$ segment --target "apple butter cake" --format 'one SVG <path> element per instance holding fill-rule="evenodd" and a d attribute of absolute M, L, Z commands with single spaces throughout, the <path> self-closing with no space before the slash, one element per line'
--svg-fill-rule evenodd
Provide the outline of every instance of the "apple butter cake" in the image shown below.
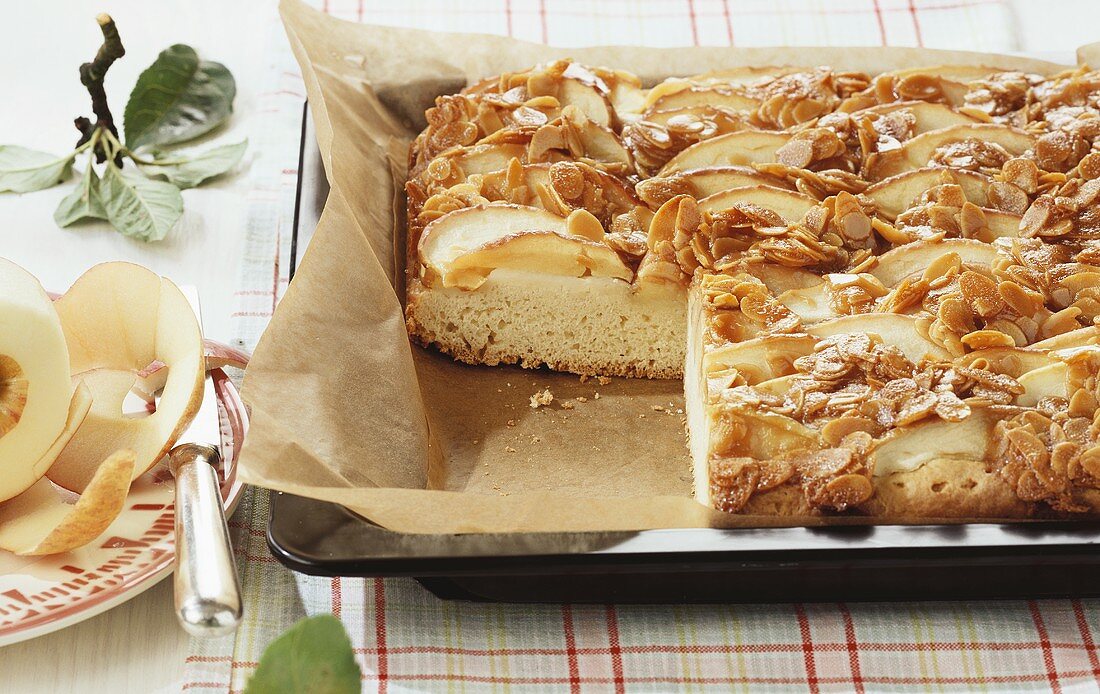
<path fill-rule="evenodd" d="M 1046 76 L 979 66 L 936 66 L 871 75 L 819 67 L 738 68 L 667 80 L 647 89 L 630 73 L 562 61 L 488 79 L 435 101 L 409 160 L 407 324 L 411 337 L 468 363 L 543 366 L 582 374 L 684 379 L 696 498 L 720 511 L 795 516 L 844 513 L 888 518 L 1035 518 L 1100 515 L 1100 74 L 1084 67 Z"/>

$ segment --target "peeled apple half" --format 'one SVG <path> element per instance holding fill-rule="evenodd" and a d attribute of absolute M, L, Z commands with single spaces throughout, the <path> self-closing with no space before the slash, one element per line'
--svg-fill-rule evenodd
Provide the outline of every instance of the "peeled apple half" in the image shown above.
<path fill-rule="evenodd" d="M 88 399 L 73 403 L 74 389 L 70 373 L 69 354 L 60 321 L 49 298 L 37 280 L 23 269 L 6 260 L 0 259 L 0 501 L 11 499 L 34 485 L 47 471 L 66 432 L 71 433 L 70 420 L 79 423 L 88 410 Z"/>
<path fill-rule="evenodd" d="M 54 304 L 68 345 L 72 379 L 83 382 L 92 394 L 92 404 L 88 415 L 46 474 L 55 484 L 78 493 L 89 488 L 101 463 L 123 448 L 135 454 L 131 477 L 136 478 L 155 465 L 174 444 L 196 414 L 201 403 L 204 373 L 203 339 L 197 319 L 187 299 L 173 283 L 140 266 L 127 263 L 107 263 L 91 268 Z M 166 372 L 156 411 L 143 417 L 123 414 L 124 401 L 142 375 L 148 374 L 151 366 Z"/>

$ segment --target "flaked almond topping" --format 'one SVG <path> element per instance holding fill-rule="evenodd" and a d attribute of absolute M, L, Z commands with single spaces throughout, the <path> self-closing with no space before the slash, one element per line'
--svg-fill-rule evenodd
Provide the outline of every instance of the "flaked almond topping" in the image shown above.
<path fill-rule="evenodd" d="M 602 241 L 604 238 L 604 231 L 602 226 L 597 218 L 585 209 L 578 209 L 571 212 L 567 218 L 566 223 L 566 229 L 568 234 L 582 237 L 594 241 Z"/>
<path fill-rule="evenodd" d="M 989 185 L 987 193 L 990 206 L 998 210 L 1014 214 L 1021 215 L 1026 211 L 1029 204 L 1029 199 L 1025 190 L 1015 184 L 1003 181 L 995 181 Z"/>
<path fill-rule="evenodd" d="M 1033 195 L 1038 192 L 1040 171 L 1034 160 L 1023 158 L 1013 158 L 1006 161 L 1003 166 L 1000 178 L 1004 182 L 1012 185 L 1029 195 Z"/>
<path fill-rule="evenodd" d="M 742 510 L 754 493 L 770 490 L 788 481 L 795 473 L 795 467 L 787 461 L 777 460 L 762 461 L 747 457 L 717 457 L 710 460 L 710 487 L 712 503 L 716 509 L 728 513 L 736 513 Z"/>
<path fill-rule="evenodd" d="M 937 148 L 933 153 L 930 159 L 931 164 L 957 169 L 988 172 L 1000 170 L 1011 155 L 1001 146 L 995 143 L 972 138 L 967 138 L 963 140 L 945 144 Z"/>
<path fill-rule="evenodd" d="M 776 157 L 779 163 L 787 166 L 805 169 L 815 162 L 824 161 L 838 156 L 847 151 L 844 143 L 833 130 L 825 128 L 811 128 L 797 133 L 786 143 L 777 150 Z"/>
<path fill-rule="evenodd" d="M 993 450 L 990 461 L 1022 501 L 1046 503 L 1056 510 L 1072 513 L 1087 511 L 1089 507 L 1078 500 L 1079 490 L 1100 488 L 1100 442 L 1097 438 L 1100 430 L 1092 424 L 1092 412 L 1086 412 L 1083 418 L 1080 411 L 1095 400 L 1095 383 L 1092 387 L 1079 401 L 1077 393 L 1068 403 L 1062 399 L 1048 399 L 1040 403 L 1038 409 L 1026 411 L 1010 419 L 999 422 L 995 430 Z M 1078 409 L 1073 405 L 1076 399 Z"/>

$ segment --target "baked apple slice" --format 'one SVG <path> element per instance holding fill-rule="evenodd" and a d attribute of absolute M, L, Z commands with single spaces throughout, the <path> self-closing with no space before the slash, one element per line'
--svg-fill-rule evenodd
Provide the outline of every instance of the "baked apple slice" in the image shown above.
<path fill-rule="evenodd" d="M 664 177 L 644 179 L 636 185 L 636 192 L 645 202 L 653 207 L 659 207 L 677 194 L 688 194 L 698 200 L 736 187 L 764 185 L 787 190 L 794 190 L 793 186 L 785 180 L 762 173 L 753 168 L 744 166 L 714 166 L 675 173 Z"/>
<path fill-rule="evenodd" d="M 447 161 L 452 167 L 452 173 L 458 174 L 450 184 L 456 183 L 473 174 L 486 174 L 505 169 L 513 158 L 525 160 L 526 148 L 523 144 L 505 143 L 496 144 L 482 144 L 451 150 L 440 154 L 436 159 Z"/>
<path fill-rule="evenodd" d="M 952 459 L 980 461 L 985 459 L 988 447 L 992 445 L 994 428 L 1000 417 L 985 408 L 979 408 L 960 421 L 946 421 L 935 418 L 926 418 L 916 423 L 893 429 L 872 451 L 875 476 L 881 476 L 915 470 L 927 463 L 937 459 Z"/>
<path fill-rule="evenodd" d="M 708 375 L 718 372 L 734 369 L 744 378 L 748 385 L 754 385 L 773 379 L 789 375 L 795 373 L 792 361 L 813 351 L 817 338 L 804 334 L 788 335 L 787 334 L 763 336 L 711 350 L 703 355 L 704 373 Z"/>
<path fill-rule="evenodd" d="M 760 105 L 759 100 L 737 91 L 718 85 L 699 86 L 687 85 L 682 88 L 667 91 L 651 101 L 647 112 L 675 110 L 703 106 L 717 107 L 732 111 L 749 112 L 755 111 Z"/>
<path fill-rule="evenodd" d="M 1017 378 L 1030 371 L 1048 366 L 1057 361 L 1044 350 L 1036 349 L 1032 347 L 993 347 L 973 351 L 956 358 L 953 362 L 959 366 L 969 367 L 980 361 L 984 369 L 997 373 Z"/>
<path fill-rule="evenodd" d="M 917 90 L 928 94 L 928 98 L 942 100 L 955 107 L 965 106 L 965 98 L 970 82 L 987 78 L 991 75 L 1005 70 L 996 67 L 969 65 L 939 65 L 904 69 L 883 73 L 880 77 L 894 77 L 895 90 L 899 88 L 904 93 L 910 91 L 905 88 L 906 82 L 917 79 L 923 80 Z M 934 81 L 934 87 L 928 84 Z"/>
<path fill-rule="evenodd" d="M 879 116 L 902 110 L 907 111 L 914 119 L 914 136 L 930 131 L 958 125 L 964 125 L 982 122 L 955 109 L 948 105 L 923 101 L 904 101 L 884 104 L 856 111 L 851 114 L 854 118 Z"/>
<path fill-rule="evenodd" d="M 950 358 L 948 352 L 922 335 L 918 327 L 918 318 L 909 315 L 885 313 L 869 313 L 865 314 L 848 315 L 818 323 L 806 328 L 806 332 L 818 338 L 823 338 L 846 333 L 877 335 L 882 343 L 898 347 L 912 363 L 918 363 L 926 357 L 942 360 Z"/>
<path fill-rule="evenodd" d="M 700 211 L 717 211 L 729 208 L 736 204 L 747 203 L 769 209 L 789 223 L 798 222 L 811 209 L 817 205 L 818 201 L 802 193 L 765 185 L 753 185 L 729 189 L 706 197 L 698 201 Z"/>
<path fill-rule="evenodd" d="M 491 202 L 509 202 L 543 207 L 549 211 L 565 215 L 585 201 L 587 188 L 594 187 L 598 189 L 595 196 L 600 203 L 610 203 L 610 207 L 617 212 L 625 212 L 644 204 L 621 179 L 594 167 L 578 162 L 569 162 L 521 164 L 518 159 L 513 159 L 506 169 L 482 175 L 480 181 L 480 194 Z M 566 177 L 574 184 L 579 175 L 581 185 L 577 185 L 577 197 L 566 199 L 555 188 L 550 170 L 554 167 L 559 167 L 552 176 Z M 527 202 L 516 198 L 516 187 L 525 187 Z M 566 189 L 565 184 L 559 184 L 559 188 Z"/>
<path fill-rule="evenodd" d="M 620 140 L 610 128 L 590 119 L 576 106 L 565 106 L 559 118 L 539 128 L 532 136 L 526 152 L 526 161 L 533 162 L 556 161 L 567 157 L 584 158 L 607 165 L 628 165 L 631 157 Z"/>
<path fill-rule="evenodd" d="M 439 277 L 443 286 L 476 289 L 493 269 L 504 267 L 558 275 L 614 277 L 630 281 L 634 275 L 612 248 L 591 238 L 591 233 L 576 234 L 577 219 L 567 219 L 537 208 L 506 204 L 492 204 L 486 206 L 467 208 L 448 213 L 428 225 L 420 239 L 419 252 L 421 261 L 431 274 Z M 578 219 L 587 213 L 576 211 Z"/>
<path fill-rule="evenodd" d="M 771 263 L 752 263 L 746 265 L 745 269 L 748 273 L 761 280 L 772 294 L 777 296 L 788 291 L 812 287 L 821 284 L 821 278 L 818 274 L 802 268 L 793 268 Z"/>
<path fill-rule="evenodd" d="M 714 84 L 725 85 L 736 88 L 744 88 L 756 86 L 779 77 L 801 71 L 803 68 L 788 66 L 740 66 L 707 72 L 685 78 L 691 82 L 697 84 Z"/>
<path fill-rule="evenodd" d="M 92 394 L 92 404 L 87 416 L 46 474 L 57 485 L 76 492 L 83 492 L 96 476 L 99 465 L 121 449 L 134 452 L 133 476 L 138 477 L 160 461 L 193 419 L 201 403 L 205 367 L 201 329 L 187 299 L 173 283 L 138 265 L 118 262 L 97 265 L 81 276 L 55 304 L 68 346 L 72 378 L 83 382 Z M 168 369 L 156 411 L 141 418 L 123 415 L 123 404 L 136 382 L 140 371 L 157 362 Z"/>
<path fill-rule="evenodd" d="M 1023 130 L 1002 124 L 983 123 L 952 126 L 923 133 L 906 141 L 900 148 L 873 154 L 868 158 L 863 174 L 867 180 L 878 181 L 911 170 L 927 166 L 932 160 L 937 151 L 960 142 L 966 147 L 978 149 L 994 145 L 1002 148 L 1011 156 L 1020 156 L 1034 147 L 1034 138 Z"/>
<path fill-rule="evenodd" d="M 1100 326 L 1090 326 L 1077 329 L 1036 342 L 1030 345 L 1030 349 L 1049 350 L 1059 350 L 1078 347 L 1095 346 L 1100 345 Z"/>
<path fill-rule="evenodd" d="M 901 173 L 884 179 L 864 190 L 863 194 L 875 202 L 877 213 L 892 221 L 900 214 L 911 207 L 922 194 L 932 188 L 945 183 L 956 184 L 960 186 L 967 201 L 984 208 L 989 205 L 987 190 L 993 180 L 983 174 L 961 169 L 948 169 L 932 167 L 925 167 Z"/>
<path fill-rule="evenodd" d="M 823 281 L 809 287 L 794 289 L 778 294 L 777 299 L 793 312 L 798 315 L 804 325 L 812 324 L 839 317 L 832 304 L 832 295 L 827 282 Z"/>
<path fill-rule="evenodd" d="M 997 256 L 996 246 L 973 239 L 947 239 L 942 241 L 923 241 L 913 242 L 893 249 L 879 256 L 876 264 L 867 271 L 888 287 L 894 287 L 904 279 L 922 273 L 935 261 L 942 256 L 951 253 L 957 254 L 962 265 L 987 268 Z"/>
<path fill-rule="evenodd" d="M 776 161 L 776 151 L 790 140 L 790 135 L 786 133 L 760 130 L 745 130 L 723 135 L 700 142 L 684 150 L 671 159 L 659 172 L 660 177 L 673 173 L 708 167 L 735 165 L 747 165 L 755 163 L 770 163 Z"/>

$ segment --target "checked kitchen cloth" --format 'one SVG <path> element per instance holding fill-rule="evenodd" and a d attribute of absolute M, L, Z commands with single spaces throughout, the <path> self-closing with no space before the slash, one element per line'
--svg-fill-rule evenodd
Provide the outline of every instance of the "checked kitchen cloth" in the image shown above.
<path fill-rule="evenodd" d="M 266 548 L 267 491 L 250 490 L 230 524 L 244 590 L 245 620 L 236 638 L 193 642 L 182 689 L 213 693 L 242 690 L 267 644 L 302 616 L 332 612 L 346 625 L 364 676 L 363 691 L 545 691 L 1006 692 L 1031 691 L 1091 692 L 1100 689 L 1100 600 L 1073 600 L 943 603 L 642 606 L 498 605 L 440 601 L 410 579 L 328 579 L 291 574 L 271 557 Z M 387 2 L 383 0 L 315 0 L 322 9 L 343 19 L 441 30 L 497 33 L 564 46 L 602 44 L 703 45 L 919 45 L 991 51 L 1015 51 L 1019 34 L 1010 6 L 993 0 L 492 0 Z M 239 340 L 253 347 L 288 281 L 304 88 L 273 6 L 258 28 L 271 31 L 269 84 L 256 106 L 268 121 L 252 145 L 263 157 L 252 169 L 249 230 L 236 313 Z"/>

